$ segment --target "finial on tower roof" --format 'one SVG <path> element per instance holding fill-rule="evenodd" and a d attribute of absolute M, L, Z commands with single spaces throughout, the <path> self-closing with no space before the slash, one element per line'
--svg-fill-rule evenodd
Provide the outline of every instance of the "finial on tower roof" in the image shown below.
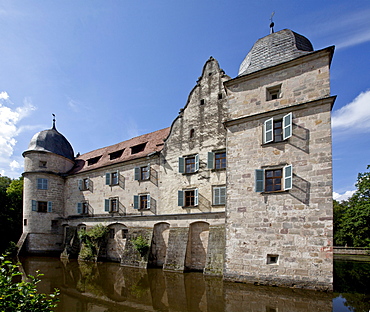
<path fill-rule="evenodd" d="M 274 26 L 273 17 L 275 13 L 274 11 L 273 11 L 270 18 L 270 34 L 274 33 L 274 28 L 273 28 Z"/>
<path fill-rule="evenodd" d="M 53 129 L 56 129 L 55 122 L 56 122 L 55 115 L 56 114 L 52 114 L 53 118 Z"/>

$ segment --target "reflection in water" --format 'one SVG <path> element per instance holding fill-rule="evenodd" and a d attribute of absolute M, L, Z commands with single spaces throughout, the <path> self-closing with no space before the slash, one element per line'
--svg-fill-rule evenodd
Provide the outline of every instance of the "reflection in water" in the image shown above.
<path fill-rule="evenodd" d="M 60 302 L 56 311 L 96 312 L 101 311 L 196 311 L 209 312 L 226 311 L 230 312 L 237 311 L 279 312 L 284 311 L 300 312 L 309 311 L 345 311 L 335 307 L 340 303 L 344 309 L 344 301 L 335 301 L 334 307 L 331 300 L 339 295 L 297 289 L 257 286 L 223 282 L 221 278 L 205 276 L 201 273 L 185 273 L 187 274 L 165 272 L 160 269 L 142 269 L 122 267 L 115 263 L 96 263 L 78 262 L 74 260 L 63 262 L 56 258 L 36 257 L 29 257 L 22 260 L 23 268 L 26 274 L 35 274 L 36 270 L 40 270 L 44 275 L 39 286 L 40 291 L 50 293 L 55 287 L 61 290 Z"/>

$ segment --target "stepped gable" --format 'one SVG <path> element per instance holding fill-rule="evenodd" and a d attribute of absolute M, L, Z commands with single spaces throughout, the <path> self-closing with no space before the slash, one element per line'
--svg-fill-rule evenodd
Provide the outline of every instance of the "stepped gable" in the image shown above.
<path fill-rule="evenodd" d="M 275 33 L 273 33 L 258 40 L 253 46 L 241 64 L 239 69 L 238 76 L 249 74 L 266 68 L 280 64 L 310 53 L 314 51 L 311 43 L 307 38 L 288 29 L 284 29 Z"/>
<path fill-rule="evenodd" d="M 146 134 L 106 147 L 95 150 L 78 156 L 75 160 L 75 165 L 69 174 L 74 174 L 91 170 L 127 161 L 144 157 L 162 150 L 164 145 L 164 139 L 168 136 L 170 127 L 150 133 Z"/>
<path fill-rule="evenodd" d="M 57 131 L 54 123 L 53 128 L 46 130 L 41 131 L 35 134 L 31 140 L 29 144 L 28 148 L 23 154 L 30 151 L 37 151 L 53 153 L 62 156 L 71 160 L 74 160 L 74 153 L 73 149 L 71 145 L 68 141 L 62 134 Z"/>

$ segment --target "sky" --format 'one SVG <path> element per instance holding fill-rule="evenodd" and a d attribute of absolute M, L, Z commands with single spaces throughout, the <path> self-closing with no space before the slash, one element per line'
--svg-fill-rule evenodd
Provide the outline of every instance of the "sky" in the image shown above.
<path fill-rule="evenodd" d="M 370 159 L 370 0 L 307 1 L 243 0 L 189 0 L 185 1 L 163 0 L 99 0 L 54 0 L 0 0 L 0 7 L 0 145 L 0 174 L 13 178 L 19 178 L 24 170 L 22 152 L 26 150 L 33 134 L 52 127 L 52 114 L 56 115 L 56 127 L 71 143 L 76 154 L 115 144 L 133 137 L 168 127 L 185 105 L 189 94 L 201 73 L 204 64 L 211 55 L 217 59 L 222 69 L 232 78 L 236 77 L 241 62 L 257 40 L 269 34 L 270 17 L 274 11 L 275 32 L 287 28 L 308 37 L 316 51 L 335 44 L 335 52 L 331 67 L 331 94 L 337 97 L 332 113 L 333 147 L 333 197 L 339 201 L 353 194 L 358 173 L 367 171 Z"/>

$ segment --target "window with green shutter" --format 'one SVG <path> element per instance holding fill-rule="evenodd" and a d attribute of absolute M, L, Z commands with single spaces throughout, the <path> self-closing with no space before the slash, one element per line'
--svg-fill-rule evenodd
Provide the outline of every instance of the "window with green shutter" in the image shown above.
<path fill-rule="evenodd" d="M 279 168 L 263 169 L 255 169 L 255 192 L 277 192 L 292 189 L 292 184 L 293 170 L 292 165 L 288 165 Z"/>
<path fill-rule="evenodd" d="M 292 136 L 292 113 L 290 113 L 280 118 L 271 118 L 267 119 L 264 123 L 263 132 L 263 143 L 266 144 L 272 142 L 281 142 L 288 139 Z"/>
<path fill-rule="evenodd" d="M 226 186 L 216 187 L 217 186 L 213 187 L 213 205 L 225 205 L 226 201 Z"/>

